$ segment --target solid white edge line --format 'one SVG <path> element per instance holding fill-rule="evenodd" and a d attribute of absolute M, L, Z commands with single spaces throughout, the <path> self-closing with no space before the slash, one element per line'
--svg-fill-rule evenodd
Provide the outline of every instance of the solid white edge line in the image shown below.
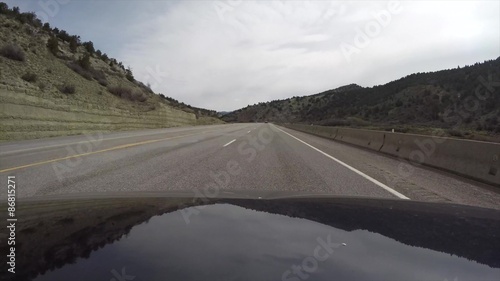
<path fill-rule="evenodd" d="M 225 147 L 236 141 L 236 139 L 233 139 L 233 140 L 229 142 L 222 146 Z"/>
<path fill-rule="evenodd" d="M 401 199 L 410 199 L 410 198 L 398 192 L 386 185 L 371 177 L 341 161 L 330 155 L 298 138 L 277 127 L 273 125 L 273 127 L 295 139 L 315 150 L 319 152 L 325 156 L 335 161 L 345 167 L 356 173 L 364 178 L 381 187 L 387 191 Z"/>

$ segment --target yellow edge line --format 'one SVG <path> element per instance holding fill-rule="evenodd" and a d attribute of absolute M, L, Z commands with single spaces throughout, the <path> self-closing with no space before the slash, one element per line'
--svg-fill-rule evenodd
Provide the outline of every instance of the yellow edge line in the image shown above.
<path fill-rule="evenodd" d="M 47 148 L 60 147 L 88 142 L 87 140 L 81 140 L 81 141 L 51 145 L 39 147 L 29 148 L 10 151 L 2 152 L 0 150 L 0 155 L 5 155 L 12 154 L 20 152 L 23 152 L 35 150 L 42 150 Z M 125 136 L 108 138 L 104 138 L 100 141 L 106 141 L 110 140 L 123 139 L 136 137 L 147 136 L 169 133 L 170 132 L 163 132 L 161 133 L 156 133 L 147 135 L 139 135 Z M 206 132 L 208 131 L 203 131 Z"/>
<path fill-rule="evenodd" d="M 90 155 L 105 152 L 121 149 L 152 143 L 179 138 L 201 134 L 205 133 L 203 132 L 201 133 L 191 134 L 174 137 L 152 140 L 134 143 L 112 147 L 107 149 L 74 155 L 60 158 L 44 161 L 29 164 L 5 169 L 0 171 L 2 173 L 21 169 L 41 165 L 46 164 L 63 160 Z"/>

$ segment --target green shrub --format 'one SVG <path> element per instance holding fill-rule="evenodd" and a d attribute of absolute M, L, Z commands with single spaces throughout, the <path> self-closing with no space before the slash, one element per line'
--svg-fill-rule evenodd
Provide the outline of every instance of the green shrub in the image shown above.
<path fill-rule="evenodd" d="M 149 82 L 146 86 L 144 83 L 143 83 L 139 81 L 136 84 L 146 92 L 149 93 L 154 94 L 154 92 L 151 88 L 151 86 Z"/>
<path fill-rule="evenodd" d="M 58 88 L 59 91 L 65 94 L 74 94 L 76 91 L 76 87 L 74 85 L 65 83 L 65 84 L 60 85 Z"/>
<path fill-rule="evenodd" d="M 45 83 L 41 82 L 40 83 L 39 81 L 38 86 L 41 91 L 44 91 L 46 89 L 47 85 Z"/>
<path fill-rule="evenodd" d="M 63 41 L 64 42 L 70 42 L 71 38 L 71 35 L 68 34 L 67 31 L 63 30 L 59 30 L 61 31 L 57 34 L 57 37 Z"/>
<path fill-rule="evenodd" d="M 132 90 L 129 88 L 121 86 L 112 86 L 114 87 L 109 87 L 108 90 L 110 93 L 116 96 L 123 98 L 129 98 L 132 94 Z"/>
<path fill-rule="evenodd" d="M 83 47 L 84 46 L 88 53 L 93 54 L 95 51 L 93 44 L 93 42 L 91 41 L 87 42 L 82 43 Z"/>
<path fill-rule="evenodd" d="M 447 130 L 447 132 L 450 136 L 457 137 L 462 137 L 464 136 L 462 132 L 462 131 L 455 129 L 451 129 Z"/>
<path fill-rule="evenodd" d="M 135 80 L 134 76 L 133 75 L 132 70 L 129 66 L 126 70 L 126 76 L 127 80 L 132 81 L 130 82 L 134 82 Z"/>
<path fill-rule="evenodd" d="M 108 87 L 108 91 L 112 94 L 121 98 L 130 100 L 131 101 L 145 102 L 147 99 L 147 95 L 146 95 L 142 92 L 133 92 L 132 89 L 122 86 L 114 86 L 112 87 Z"/>
<path fill-rule="evenodd" d="M 21 77 L 24 81 L 31 82 L 36 82 L 37 78 L 37 75 L 33 73 L 29 73 L 29 72 L 25 74 Z"/>
<path fill-rule="evenodd" d="M 51 30 L 50 24 L 47 22 L 45 23 L 44 24 L 42 29 L 45 31 L 50 32 Z"/>
<path fill-rule="evenodd" d="M 102 80 L 106 81 L 106 76 L 104 72 L 105 71 L 99 70 L 95 70 L 97 69 L 90 68 L 89 72 L 91 73 L 92 77 L 93 78 L 98 81 L 98 82 Z"/>
<path fill-rule="evenodd" d="M 89 59 L 88 54 L 85 56 L 88 58 L 83 58 L 76 62 L 74 61 L 67 64 L 68 67 L 86 79 L 89 80 L 95 79 L 98 83 L 104 86 L 107 86 L 108 84 L 105 73 L 101 70 L 97 70 L 89 66 L 86 70 L 83 66 L 86 66 L 85 60 Z"/>
<path fill-rule="evenodd" d="M 23 49 L 16 45 L 12 44 L 10 44 L 3 46 L 0 50 L 0 54 L 5 57 L 10 59 L 19 61 L 24 62 L 25 60 L 25 55 Z"/>
<path fill-rule="evenodd" d="M 91 66 L 90 59 L 90 55 L 87 53 L 86 52 L 78 61 L 78 63 L 83 69 L 88 70 L 89 70 Z"/>
<path fill-rule="evenodd" d="M 2 2 L 0 2 L 0 14 L 8 14 L 10 11 L 10 9 L 9 9 L 7 4 Z"/>
<path fill-rule="evenodd" d="M 51 36 L 48 41 L 47 44 L 47 46 L 49 50 L 53 55 L 57 55 L 57 54 L 59 51 L 58 45 L 58 41 L 57 37 L 53 36 Z"/>
<path fill-rule="evenodd" d="M 78 41 L 78 37 L 76 36 L 71 36 L 69 43 L 69 47 L 71 52 L 74 53 L 77 51 L 78 43 L 79 43 Z"/>
<path fill-rule="evenodd" d="M 80 64 L 79 64 L 75 62 L 69 62 L 67 65 L 68 67 L 74 71 L 79 74 L 83 77 L 88 80 L 92 80 L 92 76 L 91 73 L 81 67 Z"/>
<path fill-rule="evenodd" d="M 104 86 L 105 88 L 108 84 L 108 83 L 106 79 L 96 79 L 100 85 Z"/>
<path fill-rule="evenodd" d="M 145 102 L 147 100 L 147 96 L 141 92 L 134 92 L 131 97 L 130 99 L 133 101 Z"/>

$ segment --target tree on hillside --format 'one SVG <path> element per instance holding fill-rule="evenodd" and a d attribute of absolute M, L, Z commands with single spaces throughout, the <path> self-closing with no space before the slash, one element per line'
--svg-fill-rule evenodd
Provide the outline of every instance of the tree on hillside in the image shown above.
<path fill-rule="evenodd" d="M 78 61 L 78 63 L 83 69 L 88 70 L 89 70 L 91 65 L 90 60 L 90 55 L 87 53 L 85 53 Z"/>
<path fill-rule="evenodd" d="M 32 25 L 37 26 L 37 20 L 38 20 L 35 14 L 36 13 L 30 12 L 28 13 L 22 13 L 16 16 L 16 19 L 23 24 L 28 23 Z M 41 22 L 40 23 L 41 25 Z"/>
<path fill-rule="evenodd" d="M 70 42 L 72 36 L 69 35 L 65 30 L 61 30 L 58 34 L 57 37 L 61 39 L 62 41 L 66 42 Z"/>
<path fill-rule="evenodd" d="M 2 2 L 0 2 L 0 14 L 8 14 L 10 11 L 10 9 L 9 9 L 7 4 Z"/>
<path fill-rule="evenodd" d="M 92 41 L 87 41 L 89 42 L 85 42 L 82 44 L 85 48 L 89 54 L 94 54 L 95 51 L 94 46 Z"/>
<path fill-rule="evenodd" d="M 58 41 L 57 37 L 53 36 L 51 36 L 48 41 L 47 44 L 47 46 L 49 50 L 53 55 L 57 55 L 57 54 L 59 51 L 58 45 Z"/>
<path fill-rule="evenodd" d="M 129 81 L 134 82 L 135 80 L 133 75 L 132 70 L 130 67 L 130 65 L 126 70 L 126 77 Z"/>
<path fill-rule="evenodd" d="M 43 25 L 42 29 L 45 31 L 50 32 L 51 30 L 50 24 L 47 22 Z"/>
<path fill-rule="evenodd" d="M 79 38 L 76 36 L 71 36 L 70 40 L 69 41 L 69 45 L 71 52 L 75 53 L 77 50 L 77 49 L 79 42 Z"/>

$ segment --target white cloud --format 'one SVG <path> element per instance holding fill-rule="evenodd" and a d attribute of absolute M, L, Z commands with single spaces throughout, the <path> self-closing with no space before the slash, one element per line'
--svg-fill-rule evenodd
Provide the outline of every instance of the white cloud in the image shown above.
<path fill-rule="evenodd" d="M 244 2 L 220 1 L 181 1 L 167 7 L 162 6 L 138 23 L 128 28 L 129 42 L 119 48 L 119 57 L 132 66 L 136 77 L 154 85 L 155 79 L 147 79 L 147 69 L 159 69 L 162 75 L 158 85 L 154 90 L 193 105 L 218 110 L 232 110 L 254 103 L 293 96 L 310 94 L 351 83 L 356 83 L 366 86 L 381 84 L 417 71 L 435 70 L 473 63 L 480 60 L 496 58 L 500 52 L 499 2 L 401 2 L 403 9 L 399 14 L 393 14 L 389 23 L 347 62 L 339 47 L 342 42 L 353 44 L 357 28 L 364 30 L 367 24 L 374 21 L 373 14 L 387 8 L 387 2 L 364 2 L 348 3 L 321 1 L 266 1 Z"/>

